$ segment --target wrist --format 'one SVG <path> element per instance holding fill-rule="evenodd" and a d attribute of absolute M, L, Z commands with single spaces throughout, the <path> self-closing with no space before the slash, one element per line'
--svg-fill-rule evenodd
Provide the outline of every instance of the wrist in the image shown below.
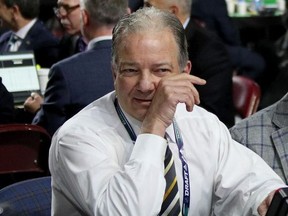
<path fill-rule="evenodd" d="M 166 127 L 164 123 L 159 120 L 153 119 L 155 120 L 144 120 L 142 124 L 141 131 L 140 133 L 143 134 L 145 133 L 150 134 L 154 134 L 159 136 L 164 137 L 166 129 Z"/>

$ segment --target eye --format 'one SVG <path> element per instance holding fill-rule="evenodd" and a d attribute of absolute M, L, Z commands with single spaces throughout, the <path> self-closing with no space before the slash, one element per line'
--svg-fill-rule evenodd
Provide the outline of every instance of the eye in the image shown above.
<path fill-rule="evenodd" d="M 170 69 L 164 68 L 163 68 L 158 71 L 162 72 L 170 72 Z"/>
<path fill-rule="evenodd" d="M 120 70 L 120 74 L 124 75 L 125 76 L 132 76 L 136 74 L 137 74 L 138 70 L 134 68 L 123 68 Z"/>
<path fill-rule="evenodd" d="M 159 68 L 155 69 L 154 73 L 159 76 L 163 76 L 167 74 L 167 73 L 171 73 L 171 69 L 167 68 Z"/>
<path fill-rule="evenodd" d="M 130 68 L 128 69 L 123 69 L 122 72 L 127 73 L 134 73 L 138 71 L 135 69 Z"/>

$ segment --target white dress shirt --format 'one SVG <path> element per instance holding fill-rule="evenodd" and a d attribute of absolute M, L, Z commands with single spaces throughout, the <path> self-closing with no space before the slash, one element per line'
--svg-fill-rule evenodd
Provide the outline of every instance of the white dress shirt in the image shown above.
<path fill-rule="evenodd" d="M 167 144 L 166 140 L 156 135 L 146 134 L 139 135 L 134 145 L 126 130 L 119 119 L 114 107 L 115 93 L 110 93 L 89 105 L 64 124 L 54 135 L 50 151 L 49 164 L 52 176 L 52 215 L 67 215 L 140 216 L 150 216 L 159 214 L 165 189 L 164 167 L 163 163 Z M 184 104 L 179 104 L 175 116 L 183 138 L 184 146 L 183 152 L 189 166 L 190 184 L 191 193 L 189 215 L 198 216 L 234 216 L 257 215 L 257 208 L 262 201 L 272 190 L 285 186 L 283 182 L 261 158 L 247 148 L 232 140 L 226 127 L 212 114 L 199 107 L 195 106 L 192 112 L 187 112 Z M 171 125 L 167 130 L 169 144 L 174 158 L 181 204 L 183 199 L 183 188 L 182 167 L 175 141 L 173 128 Z M 137 135 L 140 128 L 140 122 L 128 116 L 127 117 Z"/>
<path fill-rule="evenodd" d="M 19 39 L 20 40 L 18 40 L 10 46 L 9 51 L 13 52 L 18 51 L 18 50 L 22 43 L 22 40 L 25 38 L 29 31 L 36 22 L 38 20 L 36 19 L 37 18 L 33 19 L 27 24 L 19 30 L 18 31 L 14 33 Z"/>

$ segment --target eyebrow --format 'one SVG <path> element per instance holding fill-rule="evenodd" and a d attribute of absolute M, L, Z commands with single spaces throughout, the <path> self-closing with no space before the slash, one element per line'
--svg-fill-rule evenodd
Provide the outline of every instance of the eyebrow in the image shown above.
<path fill-rule="evenodd" d="M 140 64 L 136 62 L 119 62 L 120 64 L 120 66 L 132 66 L 136 67 L 134 66 L 139 67 L 140 65 Z M 156 67 L 167 66 L 171 67 L 172 69 L 174 68 L 172 64 L 167 62 L 167 63 L 165 62 L 163 63 L 158 63 L 152 64 L 152 67 Z"/>

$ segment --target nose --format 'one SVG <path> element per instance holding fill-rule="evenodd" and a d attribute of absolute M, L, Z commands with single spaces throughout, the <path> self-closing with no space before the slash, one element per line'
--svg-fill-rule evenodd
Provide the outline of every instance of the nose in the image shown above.
<path fill-rule="evenodd" d="M 148 72 L 143 72 L 145 73 L 142 73 L 139 77 L 137 88 L 137 90 L 141 91 L 142 92 L 146 92 L 155 90 L 154 89 L 154 80 L 152 74 Z"/>
<path fill-rule="evenodd" d="M 60 10 L 58 16 L 57 17 L 61 19 L 62 18 L 67 16 L 67 12 L 63 11 Z"/>

